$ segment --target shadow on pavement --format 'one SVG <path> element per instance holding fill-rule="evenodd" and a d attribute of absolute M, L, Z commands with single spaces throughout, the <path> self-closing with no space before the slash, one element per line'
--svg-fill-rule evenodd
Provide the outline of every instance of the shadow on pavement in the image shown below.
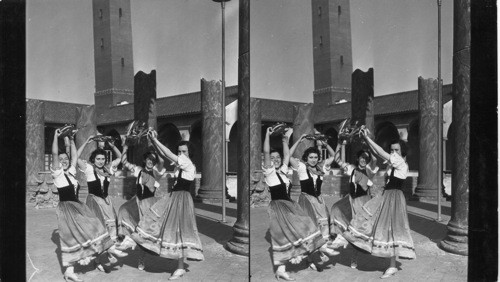
<path fill-rule="evenodd" d="M 58 260 L 59 261 L 59 265 L 61 269 L 61 273 L 64 273 L 65 270 L 63 266 L 62 265 L 62 257 L 60 247 L 60 241 L 59 236 L 58 229 L 54 229 L 52 233 L 51 239 L 52 241 L 56 246 L 55 252 Z"/>
<path fill-rule="evenodd" d="M 428 219 L 408 212 L 408 218 L 411 231 L 412 230 L 428 238 L 432 241 L 435 242 L 439 241 L 445 237 L 447 233 L 447 229 L 445 224 L 437 222 L 434 220 Z"/>
<path fill-rule="evenodd" d="M 222 210 L 221 206 L 204 203 L 195 203 L 195 208 L 203 209 L 203 210 L 216 213 L 222 214 Z M 226 206 L 226 215 L 232 217 L 237 217 L 237 210 L 233 208 L 230 208 Z"/>
<path fill-rule="evenodd" d="M 437 212 L 437 203 L 430 203 L 415 201 L 407 201 L 407 205 L 413 207 L 420 208 L 418 209 L 423 209 L 428 211 Z M 444 216 L 445 215 L 451 216 L 451 207 L 449 207 L 441 205 L 441 212 Z"/>
<path fill-rule="evenodd" d="M 227 241 L 231 239 L 233 234 L 233 230 L 232 227 L 216 221 L 197 215 L 196 216 L 196 221 L 199 233 L 203 234 L 213 239 L 218 243 L 224 245 Z"/>

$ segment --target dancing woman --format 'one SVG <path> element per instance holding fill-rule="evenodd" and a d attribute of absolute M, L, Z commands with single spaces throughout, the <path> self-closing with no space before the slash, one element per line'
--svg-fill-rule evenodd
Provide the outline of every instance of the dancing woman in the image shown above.
<path fill-rule="evenodd" d="M 302 161 L 296 158 L 290 157 L 291 168 L 297 171 L 299 177 L 301 188 L 301 193 L 298 202 L 302 209 L 313 219 L 321 233 L 324 240 L 328 241 L 330 236 L 329 227 L 329 218 L 328 211 L 321 193 L 321 188 L 324 172 L 325 171 L 318 166 L 320 153 L 316 147 L 309 147 L 303 152 Z M 338 252 L 327 248 L 326 242 L 319 250 L 321 253 L 325 253 L 330 256 L 338 255 Z M 306 134 L 303 134 L 292 147 L 290 150 L 290 155 L 293 155 L 299 143 L 303 141 Z M 328 147 L 330 145 L 323 143 Z"/>
<path fill-rule="evenodd" d="M 74 274 L 74 267 L 75 263 L 88 264 L 88 261 L 101 253 L 110 247 L 113 243 L 105 227 L 88 207 L 78 200 L 79 185 L 75 177 L 76 173 L 77 153 L 76 146 L 72 137 L 71 140 L 71 159 L 67 153 L 58 153 L 58 139 L 60 131 L 56 130 L 52 147 L 52 156 L 51 173 L 54 180 L 54 184 L 57 188 L 59 196 L 59 202 L 56 213 L 57 214 L 62 264 L 66 269 L 64 273 L 64 277 L 66 281 L 83 281 Z"/>
<path fill-rule="evenodd" d="M 193 153 L 193 148 L 190 142 L 186 141 L 180 141 L 177 145 L 177 155 L 172 152 L 157 139 L 157 134 L 154 130 L 150 130 L 148 136 L 159 155 L 163 158 L 172 161 L 176 166 L 174 173 L 176 181 L 170 193 L 164 196 L 153 205 L 140 221 L 135 232 L 131 235 L 132 239 L 145 248 L 157 254 L 162 257 L 178 260 L 178 267 L 168 280 L 176 280 L 183 276 L 186 272 L 184 268 L 184 259 L 197 260 L 204 260 L 203 252 L 196 224 L 193 199 L 190 193 L 190 189 L 195 179 L 196 169 L 191 160 Z"/>
<path fill-rule="evenodd" d="M 346 231 L 351 220 L 363 207 L 365 203 L 371 199 L 370 193 L 370 189 L 373 185 L 372 178 L 379 169 L 376 165 L 376 160 L 369 151 L 361 150 L 356 154 L 356 164 L 352 165 L 341 160 L 340 155 L 340 144 L 338 144 L 335 152 L 330 152 L 331 157 L 325 161 L 325 169 L 329 170 L 334 160 L 342 169 L 345 175 L 349 176 L 349 194 L 331 206 L 330 215 L 331 220 L 330 225 L 330 231 L 332 236 L 337 235 L 331 246 L 333 247 L 346 246 L 348 243 L 342 235 Z M 357 268 L 357 252 L 355 248 L 351 257 L 351 268 Z M 375 167 L 371 169 L 370 164 Z"/>
<path fill-rule="evenodd" d="M 385 257 L 390 258 L 390 265 L 380 278 L 387 278 L 393 276 L 398 270 L 396 266 L 396 258 L 399 257 L 410 259 L 416 258 L 414 246 L 410 231 L 407 213 L 406 202 L 403 192 L 401 190 L 408 173 L 408 165 L 405 160 L 406 152 L 405 144 L 400 140 L 393 141 L 390 145 L 390 153 L 388 153 L 377 144 L 369 137 L 366 129 L 362 129 L 360 133 L 372 150 L 384 160 L 389 161 L 389 166 L 386 173 L 389 177 L 383 191 L 382 195 L 375 197 L 366 203 L 362 211 L 355 216 L 348 228 L 348 232 L 344 232 L 344 237 L 351 243 L 377 257 Z"/>
<path fill-rule="evenodd" d="M 117 167 L 121 161 L 121 153 L 112 142 L 107 142 L 111 147 L 117 156 L 110 164 L 108 168 L 105 164 L 106 160 L 106 152 L 103 148 L 98 148 L 92 152 L 89 159 L 90 164 L 85 161 L 78 158 L 78 167 L 85 175 L 88 187 L 88 195 L 86 201 L 87 206 L 93 211 L 107 229 L 113 242 L 117 243 L 117 215 L 112 203 L 108 195 L 108 189 L 110 182 L 110 177 L 117 171 Z M 115 249 L 117 247 L 113 244 L 108 251 L 108 257 L 111 263 L 117 263 L 116 257 L 125 257 L 127 254 Z M 95 141 L 91 139 L 95 136 L 90 136 L 85 143 L 78 150 L 77 155 L 80 156 L 87 144 Z M 96 267 L 101 271 L 110 272 L 103 265 L 99 263 L 99 259 L 96 257 Z"/>
<path fill-rule="evenodd" d="M 299 262 L 302 256 L 306 256 L 321 247 L 325 242 L 315 223 L 301 208 L 297 203 L 291 200 L 289 195 L 290 181 L 287 176 L 289 159 L 288 135 L 283 135 L 283 159 L 278 151 L 270 149 L 270 143 L 269 139 L 272 129 L 268 128 L 266 132 L 263 151 L 264 151 L 264 165 L 263 169 L 266 183 L 268 185 L 271 196 L 271 201 L 268 208 L 268 212 L 270 220 L 270 231 L 272 244 L 273 262 L 277 269 L 275 276 L 277 279 L 282 278 L 288 281 L 295 280 L 286 273 L 286 262 L 291 261 L 298 257 Z M 309 261 L 311 269 L 316 269 L 315 265 Z"/>
<path fill-rule="evenodd" d="M 130 170 L 136 178 L 136 195 L 121 206 L 118 213 L 118 236 L 124 238 L 121 244 L 117 249 L 122 250 L 129 248 L 135 248 L 136 244 L 130 236 L 136 229 L 139 222 L 145 213 L 149 211 L 150 207 L 160 199 L 155 196 L 155 191 L 160 186 L 159 182 L 161 177 L 165 174 L 166 170 L 163 166 L 163 159 L 158 156 L 155 152 L 146 152 L 143 156 L 143 167 L 128 163 L 127 156 L 128 145 L 124 144 L 122 158 L 122 162 L 123 166 Z M 145 252 L 140 248 L 138 267 L 139 270 L 144 270 L 145 266 L 144 261 Z"/>

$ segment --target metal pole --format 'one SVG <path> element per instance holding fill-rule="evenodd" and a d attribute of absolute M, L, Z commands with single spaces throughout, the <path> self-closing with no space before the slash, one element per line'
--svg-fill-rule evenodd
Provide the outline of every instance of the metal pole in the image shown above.
<path fill-rule="evenodd" d="M 226 146 L 225 113 L 225 16 L 224 12 L 225 8 L 225 2 L 223 1 L 221 2 L 222 14 L 222 122 L 223 146 L 222 150 L 223 152 L 222 156 L 223 166 L 222 173 L 223 177 L 222 198 L 222 222 L 226 223 L 226 162 Z"/>
<path fill-rule="evenodd" d="M 441 221 L 441 197 L 443 170 L 442 164 L 443 164 L 442 156 L 443 128 L 443 118 L 442 113 L 443 109 L 442 100 L 442 94 L 441 71 L 441 4 L 442 0 L 437 0 L 438 10 L 438 167 L 437 200 L 438 202 L 437 221 Z"/>

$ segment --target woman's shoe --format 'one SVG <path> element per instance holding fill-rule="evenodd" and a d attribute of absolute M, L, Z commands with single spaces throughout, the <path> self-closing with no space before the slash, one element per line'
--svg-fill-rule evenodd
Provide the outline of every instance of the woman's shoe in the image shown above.
<path fill-rule="evenodd" d="M 389 267 L 380 278 L 383 279 L 388 278 L 392 276 L 399 271 L 398 270 L 396 267 Z"/>
<path fill-rule="evenodd" d="M 124 251 L 130 248 L 130 249 L 134 250 L 137 244 L 134 240 L 127 236 L 125 238 L 120 245 L 119 245 L 115 248 L 120 251 Z"/>
<path fill-rule="evenodd" d="M 286 272 L 277 271 L 275 274 L 276 279 L 279 280 L 280 278 L 286 281 L 295 281 L 295 279 L 290 277 Z"/>
<path fill-rule="evenodd" d="M 319 251 L 329 256 L 335 256 L 341 253 L 339 253 L 339 252 L 332 249 L 330 249 L 325 246 L 324 246 L 322 247 L 321 247 Z"/>
<path fill-rule="evenodd" d="M 143 258 L 139 258 L 138 263 L 138 269 L 142 271 L 145 269 L 145 265 L 144 260 Z"/>
<path fill-rule="evenodd" d="M 345 249 L 347 247 L 348 243 L 348 242 L 342 235 L 338 234 L 334 241 L 329 245 L 330 248 L 334 248 L 334 249 L 342 247 Z"/>
<path fill-rule="evenodd" d="M 177 269 L 168 280 L 176 280 L 182 277 L 186 272 L 186 270 L 184 269 Z"/>
<path fill-rule="evenodd" d="M 83 282 L 83 280 L 78 277 L 75 273 L 69 273 L 65 272 L 64 275 L 65 282 L 66 281 Z"/>
<path fill-rule="evenodd" d="M 104 266 L 100 263 L 95 263 L 95 265 L 96 269 L 97 269 L 102 272 L 109 273 L 111 272 L 109 268 Z"/>
<path fill-rule="evenodd" d="M 117 257 L 122 258 L 127 256 L 128 254 L 121 251 L 117 249 L 118 248 L 114 245 L 112 246 L 108 249 L 108 253 L 114 256 L 115 257 Z"/>
<path fill-rule="evenodd" d="M 351 262 L 350 267 L 354 269 L 357 269 L 357 259 L 355 258 L 351 258 Z"/>
<path fill-rule="evenodd" d="M 312 261 L 309 265 L 309 267 L 311 270 L 318 271 L 317 267 Z"/>

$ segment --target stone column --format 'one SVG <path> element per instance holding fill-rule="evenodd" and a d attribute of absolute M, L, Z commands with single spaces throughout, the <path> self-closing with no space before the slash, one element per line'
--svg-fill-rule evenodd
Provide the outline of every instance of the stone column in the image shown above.
<path fill-rule="evenodd" d="M 86 106 L 77 108 L 76 121 L 77 119 L 76 127 L 79 129 L 75 136 L 75 141 L 77 149 L 86 142 L 87 138 L 91 135 L 97 135 L 96 121 L 96 117 L 95 106 L 93 105 L 91 106 Z M 80 184 L 80 191 L 79 198 L 85 202 L 86 195 L 88 194 L 88 189 L 85 176 L 81 171 L 77 169 L 77 178 Z M 92 151 L 94 151 L 97 147 L 97 142 L 92 142 L 91 144 L 87 144 L 80 156 L 80 159 L 88 161 Z"/>
<path fill-rule="evenodd" d="M 438 186 L 437 188 L 438 173 L 437 169 L 438 165 L 438 102 L 437 96 L 438 90 L 438 83 L 436 79 L 424 79 L 419 76 L 418 81 L 419 120 L 419 171 L 418 182 L 414 195 L 416 200 L 436 200 L 437 196 Z"/>
<path fill-rule="evenodd" d="M 201 83 L 202 128 L 202 171 L 201 186 L 198 192 L 198 200 L 211 202 L 212 201 L 220 201 L 222 198 L 223 181 L 221 173 L 223 169 L 222 151 L 224 147 L 224 138 L 222 132 L 222 108 L 221 81 L 208 81 L 202 78 Z"/>
<path fill-rule="evenodd" d="M 454 9 L 453 78 L 453 85 L 452 126 L 454 127 L 455 137 L 452 141 L 452 193 L 451 218 L 447 226 L 448 231 L 447 235 L 440 243 L 440 247 L 449 252 L 464 255 L 468 255 L 468 229 L 469 185 L 470 111 L 470 48 L 471 44 L 470 21 L 470 0 L 454 0 Z M 486 227 L 479 224 L 478 229 L 482 229 Z M 482 127 L 478 127 L 478 130 L 487 130 Z M 485 192 L 486 197 L 492 194 Z M 473 189 L 482 189 L 478 186 Z M 475 204 L 482 205 L 481 201 Z"/>
<path fill-rule="evenodd" d="M 41 179 L 37 173 L 44 170 L 45 140 L 44 131 L 44 104 L 42 101 L 29 99 L 26 103 L 26 184 L 28 189 L 34 189 L 42 179 Z"/>
<path fill-rule="evenodd" d="M 251 119 L 250 110 L 252 106 L 250 102 L 250 10 L 250 0 L 239 0 L 239 47 L 238 70 L 238 129 L 239 133 L 238 160 L 238 174 L 237 185 L 238 189 L 237 204 L 237 220 L 233 227 L 234 232 L 232 238 L 227 243 L 226 247 L 232 252 L 249 257 L 249 195 L 250 181 L 251 159 L 250 155 L 251 151 L 250 139 L 251 127 Z M 261 143 L 260 138 L 257 143 Z M 257 106 L 254 102 L 253 107 Z"/>
<path fill-rule="evenodd" d="M 353 123 L 358 122 L 359 125 L 365 125 L 368 130 L 370 131 L 373 137 L 375 132 L 374 121 L 374 107 L 373 103 L 374 95 L 374 75 L 373 68 L 370 68 L 366 73 L 358 69 L 355 70 L 352 75 L 352 92 L 351 115 L 351 122 Z M 364 145 L 359 142 L 350 143 L 350 161 L 355 160 L 356 153 L 363 148 L 368 148 L 368 146 Z"/>
<path fill-rule="evenodd" d="M 146 126 L 157 130 L 156 88 L 156 71 L 152 70 L 150 74 L 139 71 L 134 77 L 134 120 L 138 120 L 146 123 Z M 142 164 L 142 155 L 147 151 L 151 150 L 152 148 L 150 141 L 145 136 L 138 145 L 134 146 L 133 150 L 134 156 L 134 163 L 138 164 Z M 165 145 L 166 140 L 159 140 Z"/>
<path fill-rule="evenodd" d="M 314 120 L 313 111 L 314 105 L 311 103 L 304 105 L 294 106 L 294 113 L 296 113 L 293 126 L 293 134 L 292 145 L 299 139 L 302 134 L 314 134 Z M 301 159 L 304 151 L 309 147 L 314 146 L 314 141 L 306 140 L 298 145 L 294 153 L 291 157 Z M 297 173 L 295 170 L 293 173 L 292 179 L 291 196 L 294 197 L 298 197 L 301 191 L 299 178 Z"/>

